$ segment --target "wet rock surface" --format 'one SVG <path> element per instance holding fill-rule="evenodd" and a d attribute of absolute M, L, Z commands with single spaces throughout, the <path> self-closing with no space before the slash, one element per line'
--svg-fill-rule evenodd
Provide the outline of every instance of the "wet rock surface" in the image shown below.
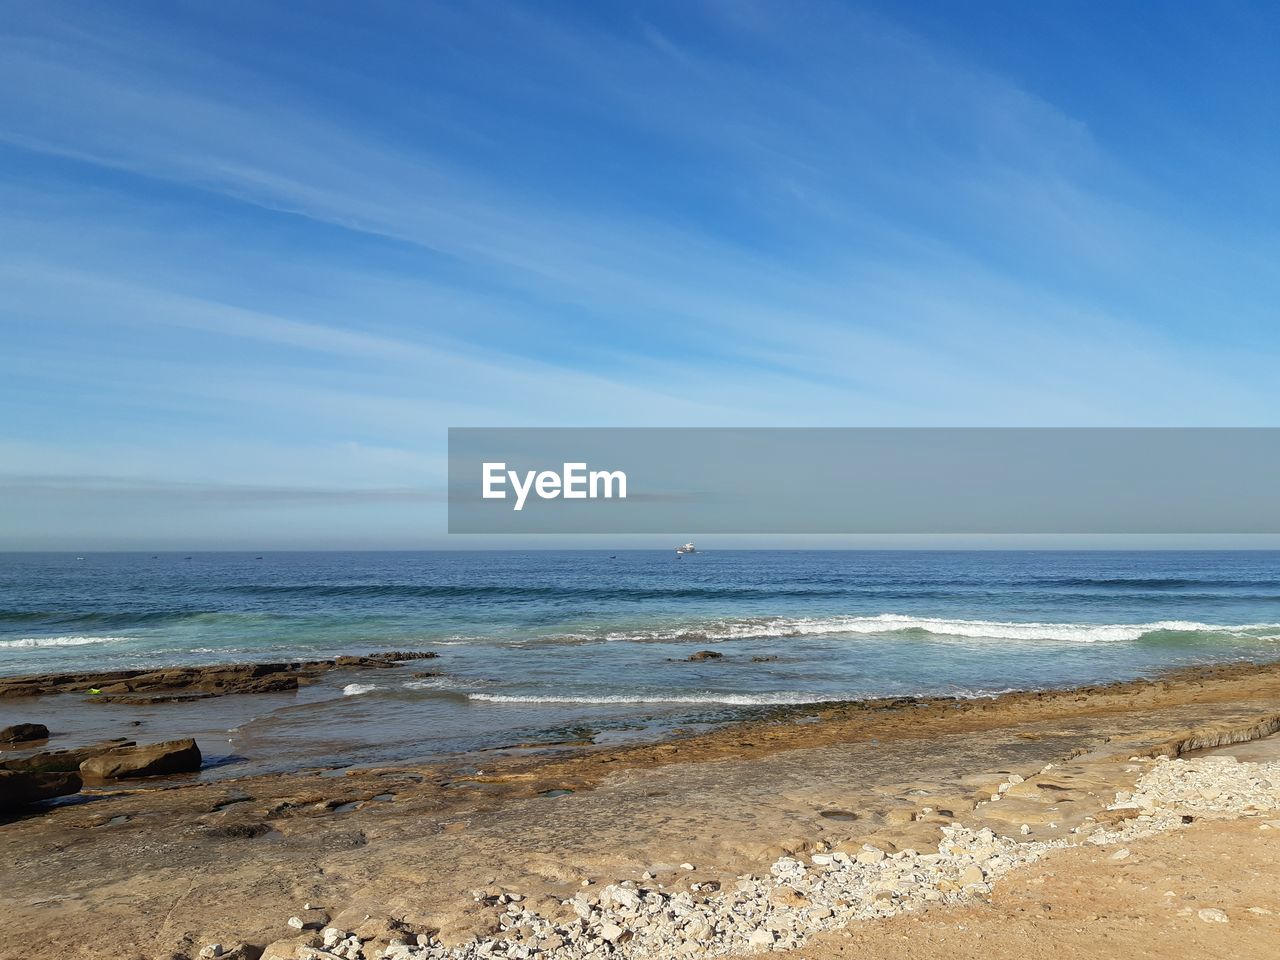
<path fill-rule="evenodd" d="M 0 698 L 14 698 L 66 693 L 87 695 L 96 702 L 134 704 L 178 702 L 235 694 L 269 693 L 292 690 L 315 681 L 322 674 L 335 669 L 375 669 L 395 667 L 398 663 L 435 658 L 436 653 L 425 651 L 394 651 L 360 656 L 343 656 L 327 660 L 236 664 L 76 673 L 40 674 L 0 678 Z"/>
<path fill-rule="evenodd" d="M 40 773 L 0 770 L 0 812 L 8 813 L 19 811 L 36 802 L 77 793 L 82 785 L 79 773 L 62 772 Z"/>
<path fill-rule="evenodd" d="M 86 781 L 93 782 L 169 775 L 198 771 L 202 761 L 201 751 L 193 739 L 187 738 L 148 745 L 122 746 L 93 756 L 80 763 L 79 772 Z"/>
<path fill-rule="evenodd" d="M 56 772 L 79 771 L 81 764 L 90 758 L 109 751 L 136 745 L 134 740 L 116 739 L 82 747 L 39 752 L 27 756 L 10 758 L 0 761 L 0 769 L 34 772 Z"/>
<path fill-rule="evenodd" d="M 44 724 L 34 723 L 20 723 L 0 728 L 0 744 L 12 744 L 43 740 L 49 738 L 49 730 Z"/>

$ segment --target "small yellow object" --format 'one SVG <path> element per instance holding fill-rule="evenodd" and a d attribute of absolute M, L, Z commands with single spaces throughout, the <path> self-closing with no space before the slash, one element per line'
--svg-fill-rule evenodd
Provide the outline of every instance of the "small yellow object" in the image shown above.
<path fill-rule="evenodd" d="M 94 695 L 102 693 L 99 688 L 89 688 L 88 693 Z"/>

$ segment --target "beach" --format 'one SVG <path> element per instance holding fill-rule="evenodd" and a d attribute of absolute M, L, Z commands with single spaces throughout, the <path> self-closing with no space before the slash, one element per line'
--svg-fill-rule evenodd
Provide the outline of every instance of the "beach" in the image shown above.
<path fill-rule="evenodd" d="M 0 749 L 6 813 L 0 843 L 7 870 L 0 957 L 390 960 L 646 958 L 753 954 L 1011 956 L 1020 949 L 1087 956 L 1094 936 L 1163 954 L 1220 926 L 1246 957 L 1276 931 L 1262 875 L 1280 779 L 1270 746 L 1280 725 L 1279 554 L 1272 552 L 989 553 L 560 551 L 519 554 L 9 555 L 0 591 L 0 725 L 19 738 Z M 1171 899 L 1116 876 L 1170 858 L 1183 857 Z M 1134 940 L 1135 916 L 1151 928 Z"/>
<path fill-rule="evenodd" d="M 1151 955 L 1231 937 L 1234 956 L 1261 956 L 1277 929 L 1273 885 L 1261 882 L 1275 847 L 1279 775 L 1267 735 L 1280 726 L 1280 666 L 1240 664 L 1169 672 L 1157 679 L 974 699 L 928 698 L 799 706 L 772 716 L 620 747 L 564 746 L 555 751 L 495 752 L 491 760 L 333 769 L 176 783 L 165 790 L 118 784 L 93 800 L 21 817 L 0 830 L 10 892 L 3 907 L 5 957 L 172 957 L 223 954 L 291 957 L 690 956 L 797 950 L 804 956 L 927 955 L 942 947 L 955 956 L 1091 955 L 1108 930 L 1133 944 L 1135 923 L 1147 924 L 1140 943 Z M 1170 764 L 1189 764 L 1173 776 L 1160 772 Z M 705 931 L 691 916 L 713 919 Z"/>

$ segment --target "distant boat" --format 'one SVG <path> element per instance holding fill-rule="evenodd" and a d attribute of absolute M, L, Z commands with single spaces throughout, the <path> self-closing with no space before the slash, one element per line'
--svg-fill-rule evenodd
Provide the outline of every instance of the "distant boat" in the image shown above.
<path fill-rule="evenodd" d="M 676 553 L 681 555 L 686 554 L 692 554 L 697 552 L 695 546 L 691 541 L 685 544 L 676 548 Z"/>

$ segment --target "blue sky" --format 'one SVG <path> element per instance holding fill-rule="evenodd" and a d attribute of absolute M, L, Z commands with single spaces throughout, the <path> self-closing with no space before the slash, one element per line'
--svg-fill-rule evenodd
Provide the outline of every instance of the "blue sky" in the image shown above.
<path fill-rule="evenodd" d="M 1274 4 L 753 2 L 591 3 L 0 2 L 0 548 L 422 546 L 442 544 L 445 430 L 450 425 L 1277 425 L 1280 288 L 1277 9 Z"/>

